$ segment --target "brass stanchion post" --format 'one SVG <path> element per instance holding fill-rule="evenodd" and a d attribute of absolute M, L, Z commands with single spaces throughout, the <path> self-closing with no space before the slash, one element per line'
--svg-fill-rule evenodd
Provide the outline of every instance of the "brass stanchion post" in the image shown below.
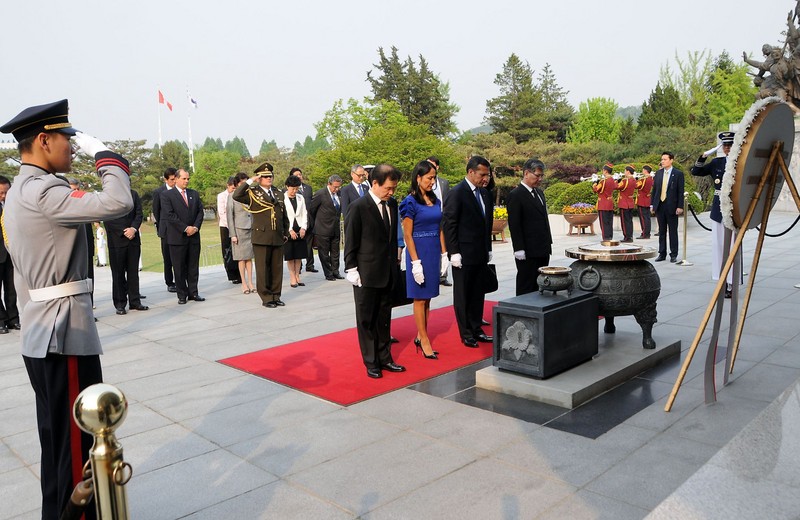
<path fill-rule="evenodd" d="M 684 191 L 684 200 L 683 215 L 684 219 L 683 226 L 683 251 L 682 260 L 675 265 L 682 266 L 691 266 L 695 265 L 687 260 L 687 246 L 688 240 L 687 236 L 688 222 L 688 193 Z"/>

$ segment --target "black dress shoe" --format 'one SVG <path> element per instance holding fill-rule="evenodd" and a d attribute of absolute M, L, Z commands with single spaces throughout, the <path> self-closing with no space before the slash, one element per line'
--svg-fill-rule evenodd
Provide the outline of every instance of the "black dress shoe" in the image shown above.
<path fill-rule="evenodd" d="M 318 270 L 312 267 L 313 268 L 306 268 L 306 272 L 313 273 L 315 273 L 319 272 Z"/>
<path fill-rule="evenodd" d="M 367 368 L 367 375 L 368 377 L 377 379 L 378 378 L 382 378 L 382 374 L 381 369 L 377 368 Z"/>
<path fill-rule="evenodd" d="M 7 326 L 6 325 L 2 325 L 1 327 L 0 325 L 0 334 L 8 334 L 9 332 L 9 330 Z"/>
<path fill-rule="evenodd" d="M 191 300 L 198 302 L 201 302 L 206 300 L 205 298 L 200 296 L 201 295 L 196 295 L 192 296 L 189 296 L 188 299 Z"/>
<path fill-rule="evenodd" d="M 665 260 L 666 258 L 667 257 L 663 255 L 659 255 L 655 260 L 656 262 L 660 262 Z"/>
<path fill-rule="evenodd" d="M 148 298 L 144 295 L 139 295 L 139 298 L 141 299 L 145 299 Z"/>
<path fill-rule="evenodd" d="M 481 319 L 481 324 L 484 326 L 488 326 L 489 324 L 489 322 L 483 319 Z"/>
<path fill-rule="evenodd" d="M 276 300 L 274 300 L 274 302 L 276 306 L 282 306 L 280 307 L 287 305 L 282 300 L 278 299 Z"/>
<path fill-rule="evenodd" d="M 728 299 L 732 298 L 732 292 L 730 289 L 726 289 L 725 292 L 724 298 Z"/>
<path fill-rule="evenodd" d="M 344 279 L 346 277 L 344 277 L 339 274 L 335 274 L 334 277 L 335 279 L 340 280 Z"/>
<path fill-rule="evenodd" d="M 390 343 L 399 343 L 399 340 L 393 336 L 390 336 Z"/>
<path fill-rule="evenodd" d="M 186 298 L 178 298 L 178 304 L 181 305 L 186 304 L 187 302 Z"/>
<path fill-rule="evenodd" d="M 10 329 L 17 330 L 21 330 L 21 327 L 20 323 L 16 322 L 11 323 L 7 324 L 7 328 Z"/>
<path fill-rule="evenodd" d="M 622 243 L 629 243 L 633 242 L 633 238 L 623 238 L 623 239 L 619 241 Z"/>
<path fill-rule="evenodd" d="M 139 304 L 141 305 L 131 305 L 130 308 L 131 310 L 144 311 L 146 311 L 150 309 L 148 308 L 150 307 Z"/>
<path fill-rule="evenodd" d="M 493 337 L 485 334 L 480 334 L 476 336 L 477 341 L 486 343 L 490 343 L 493 342 Z"/>
<path fill-rule="evenodd" d="M 677 261 L 677 257 L 670 257 L 670 263 L 676 263 Z"/>
<path fill-rule="evenodd" d="M 306 285 L 306 284 L 302 282 L 298 282 L 298 284 L 296 285 L 303 287 Z"/>
<path fill-rule="evenodd" d="M 175 285 L 168 285 L 167 288 L 168 292 L 172 293 L 176 293 L 177 291 L 177 289 Z"/>
<path fill-rule="evenodd" d="M 242 283 L 241 280 L 232 280 L 231 283 L 235 285 L 236 284 L 240 284 Z"/>
<path fill-rule="evenodd" d="M 392 372 L 402 372 L 406 371 L 406 368 L 393 362 L 382 365 L 382 370 L 386 370 Z"/>
<path fill-rule="evenodd" d="M 262 303 L 263 306 L 269 308 L 277 308 L 277 304 L 273 301 L 268 301 L 270 302 L 266 302 Z"/>
<path fill-rule="evenodd" d="M 332 276 L 326 276 L 326 280 L 329 281 L 335 281 L 336 279 L 335 277 L 331 275 Z"/>
<path fill-rule="evenodd" d="M 445 286 L 452 286 L 452 283 L 446 279 L 441 281 L 440 280 L 440 285 Z"/>
<path fill-rule="evenodd" d="M 475 339 L 469 338 L 462 338 L 462 342 L 466 347 L 473 348 L 477 348 L 478 346 L 477 342 Z"/>
<path fill-rule="evenodd" d="M 127 314 L 127 312 L 125 308 L 117 308 L 116 310 L 116 314 L 119 315 L 123 315 Z"/>

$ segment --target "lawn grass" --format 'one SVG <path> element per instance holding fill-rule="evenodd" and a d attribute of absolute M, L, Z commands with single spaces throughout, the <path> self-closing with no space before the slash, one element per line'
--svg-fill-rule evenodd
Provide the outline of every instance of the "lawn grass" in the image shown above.
<path fill-rule="evenodd" d="M 163 259 L 161 253 L 160 239 L 156 234 L 154 225 L 149 222 L 144 222 L 139 230 L 142 244 L 142 269 L 146 271 L 163 272 Z M 200 228 L 201 247 L 200 267 L 222 264 L 219 229 L 218 220 L 205 220 Z"/>

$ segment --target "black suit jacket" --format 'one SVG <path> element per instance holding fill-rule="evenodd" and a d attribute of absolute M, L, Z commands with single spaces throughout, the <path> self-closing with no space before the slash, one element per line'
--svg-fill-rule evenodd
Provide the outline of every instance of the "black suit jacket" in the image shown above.
<path fill-rule="evenodd" d="M 312 187 L 308 184 L 302 183 L 300 190 L 305 202 L 305 206 L 308 210 L 310 208 L 313 194 Z M 309 218 L 308 221 L 308 227 L 306 230 L 307 234 L 312 231 L 313 227 L 313 220 Z"/>
<path fill-rule="evenodd" d="M 352 203 L 349 216 L 345 225 L 345 238 L 344 259 L 346 271 L 357 267 L 363 287 L 386 288 L 393 282 L 397 257 L 398 206 L 396 200 L 390 198 L 387 203 L 391 223 L 389 236 L 387 236 L 384 222 L 381 214 L 371 195 L 367 194 Z"/>
<path fill-rule="evenodd" d="M 685 181 L 683 172 L 673 167 L 668 183 L 666 197 L 665 201 L 661 202 L 661 195 L 664 171 L 663 168 L 657 171 L 654 178 L 652 197 L 651 201 L 654 211 L 658 211 L 663 204 L 665 212 L 669 215 L 675 215 L 677 207 L 683 209 L 684 201 L 684 185 Z"/>
<path fill-rule="evenodd" d="M 542 257 L 551 255 L 552 239 L 543 191 L 533 188 L 541 199 L 540 203 L 528 189 L 521 184 L 511 191 L 507 199 L 508 221 L 509 230 L 511 234 L 513 251 L 526 251 L 526 257 Z"/>
<path fill-rule="evenodd" d="M 493 205 L 488 191 L 484 188 L 478 188 L 485 207 L 485 214 L 481 214 L 481 209 L 468 183 L 464 180 L 450 190 L 444 202 L 442 223 L 448 255 L 462 254 L 462 265 L 479 265 L 488 263 L 488 253 L 491 249 L 491 233 L 493 217 Z"/>
<path fill-rule="evenodd" d="M 350 182 L 341 188 L 339 194 L 341 205 L 341 211 L 346 220 L 350 205 L 362 197 L 359 193 L 357 188 Z M 365 197 L 368 190 L 369 192 L 369 187 L 364 182 L 365 188 Z"/>
<path fill-rule="evenodd" d="M 311 203 L 309 207 L 310 221 L 313 221 L 313 227 L 315 235 L 332 237 L 339 236 L 341 209 L 338 209 L 334 206 L 330 192 L 327 186 L 314 193 Z"/>
<path fill-rule="evenodd" d="M 152 211 L 155 221 L 155 225 L 158 237 L 166 238 L 166 220 L 162 220 L 161 213 L 161 198 L 163 194 L 168 191 L 166 184 L 163 184 L 154 190 L 152 196 Z"/>
<path fill-rule="evenodd" d="M 5 245 L 5 241 L 3 236 L 3 232 L 2 221 L 0 220 L 0 263 L 5 263 L 8 259 L 8 253 Z M 3 212 L 3 208 L 4 207 L 0 206 L 0 219 L 2 216 Z"/>
<path fill-rule="evenodd" d="M 133 208 L 128 214 L 116 219 L 104 221 L 108 243 L 110 248 L 119 247 L 124 247 L 132 243 L 141 243 L 139 231 L 143 220 L 142 206 L 140 197 L 135 190 L 131 190 L 133 202 Z M 131 227 L 137 229 L 137 232 L 131 240 L 124 236 L 124 230 Z"/>
<path fill-rule="evenodd" d="M 161 196 L 161 218 L 165 223 L 167 243 L 171 245 L 186 245 L 192 242 L 200 242 L 200 232 L 188 237 L 185 231 L 187 226 L 193 226 L 200 229 L 203 221 L 203 206 L 198 194 L 195 190 L 187 189 L 188 206 L 184 201 L 179 189 L 177 187 L 166 191 Z"/>

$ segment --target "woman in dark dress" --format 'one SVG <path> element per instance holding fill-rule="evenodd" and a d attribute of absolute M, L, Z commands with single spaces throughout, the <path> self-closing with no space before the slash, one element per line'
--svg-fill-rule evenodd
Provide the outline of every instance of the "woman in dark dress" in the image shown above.
<path fill-rule="evenodd" d="M 284 201 L 290 228 L 288 241 L 284 245 L 284 257 L 286 261 L 290 277 L 290 287 L 306 286 L 300 280 L 301 261 L 307 257 L 307 247 L 305 239 L 306 230 L 308 226 L 308 215 L 304 197 L 297 196 L 301 183 L 300 178 L 291 174 L 286 181 L 286 191 L 284 195 Z"/>
<path fill-rule="evenodd" d="M 413 308 L 418 334 L 414 342 L 418 350 L 422 350 L 424 356 L 429 359 L 438 359 L 438 352 L 433 350 L 427 329 L 431 298 L 438 296 L 440 273 L 448 267 L 444 238 L 441 227 L 442 214 L 441 203 L 433 192 L 436 178 L 436 169 L 429 161 L 422 161 L 416 165 L 412 174 L 411 192 L 400 204 L 399 210 L 406 250 L 406 278 L 407 296 L 414 300 Z"/>

